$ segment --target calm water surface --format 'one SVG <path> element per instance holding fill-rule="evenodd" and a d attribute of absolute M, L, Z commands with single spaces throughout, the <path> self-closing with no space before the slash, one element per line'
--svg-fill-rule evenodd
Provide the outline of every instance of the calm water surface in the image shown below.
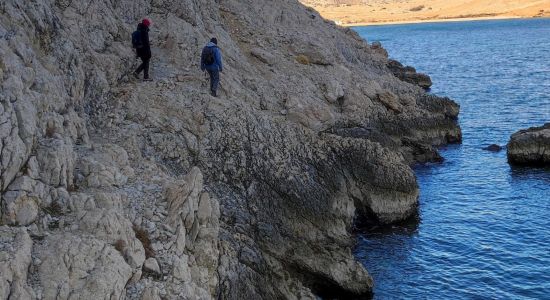
<path fill-rule="evenodd" d="M 515 20 L 359 27 L 355 29 L 368 41 L 381 41 L 392 57 L 430 75 L 434 83 L 432 92 L 450 97 L 461 105 L 460 123 L 463 130 L 464 144 L 443 149 L 444 163 L 417 167 L 416 171 L 421 189 L 419 223 L 368 232 L 360 236 L 356 254 L 375 278 L 375 299 L 550 299 L 550 169 L 511 168 L 507 163 L 505 151 L 498 153 L 486 152 L 480 148 L 495 143 L 505 146 L 511 134 L 519 129 L 550 122 L 550 19 Z"/>

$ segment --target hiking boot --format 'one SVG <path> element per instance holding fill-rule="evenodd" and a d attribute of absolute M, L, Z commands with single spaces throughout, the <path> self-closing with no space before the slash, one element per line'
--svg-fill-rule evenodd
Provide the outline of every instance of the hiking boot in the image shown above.
<path fill-rule="evenodd" d="M 217 95 L 216 91 L 211 91 L 211 95 L 214 97 L 217 97 Z"/>
<path fill-rule="evenodd" d="M 139 73 L 134 72 L 133 75 L 135 79 L 140 79 L 139 74 Z"/>
<path fill-rule="evenodd" d="M 150 82 L 154 80 L 151 78 L 144 78 L 143 81 L 146 82 Z"/>

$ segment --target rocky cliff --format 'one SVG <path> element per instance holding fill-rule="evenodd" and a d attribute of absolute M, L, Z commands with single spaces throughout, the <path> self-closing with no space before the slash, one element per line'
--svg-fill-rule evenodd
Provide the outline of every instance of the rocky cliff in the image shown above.
<path fill-rule="evenodd" d="M 339 28 L 293 0 L 262 1 L 126 0 L 69 1 L 65 0 L 7 0 L 0 2 L 0 150 L 1 156 L 0 299 L 313 299 L 317 297 L 361 297 L 370 295 L 373 280 L 352 255 L 353 240 L 350 232 L 357 217 L 375 223 L 393 223 L 409 217 L 416 212 L 418 188 L 410 163 L 437 158 L 436 145 L 460 141 L 460 130 L 456 123 L 459 106 L 450 100 L 427 94 L 421 87 L 399 80 L 389 69 L 385 50 L 371 47 L 349 29 Z M 138 21 L 146 15 L 154 21 L 151 36 L 153 44 L 152 82 L 136 82 L 127 76 L 137 65 L 128 40 Z M 198 69 L 201 48 L 211 36 L 217 36 L 225 59 L 220 98 L 209 97 L 205 76 Z"/>

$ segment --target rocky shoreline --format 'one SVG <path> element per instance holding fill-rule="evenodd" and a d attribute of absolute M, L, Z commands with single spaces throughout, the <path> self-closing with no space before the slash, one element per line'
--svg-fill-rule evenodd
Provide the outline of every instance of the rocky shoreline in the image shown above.
<path fill-rule="evenodd" d="M 98 295 L 111 299 L 297 299 L 369 297 L 373 283 L 367 271 L 352 255 L 354 220 L 359 217 L 383 224 L 401 221 L 416 213 L 418 186 L 410 164 L 437 159 L 436 145 L 460 142 L 461 132 L 456 121 L 460 107 L 450 99 L 427 94 L 423 88 L 397 78 L 389 68 L 384 49 L 371 47 L 352 30 L 336 26 L 295 1 L 170 1 L 43 1 L 25 2 L 9 0 L 0 3 L 0 94 L 1 212 L 0 235 L 0 299 L 97 299 Z M 126 76 L 136 66 L 129 39 L 137 20 L 146 15 L 153 20 L 153 82 L 137 82 Z M 216 34 L 226 62 L 219 99 L 210 96 L 197 58 L 204 43 Z"/>

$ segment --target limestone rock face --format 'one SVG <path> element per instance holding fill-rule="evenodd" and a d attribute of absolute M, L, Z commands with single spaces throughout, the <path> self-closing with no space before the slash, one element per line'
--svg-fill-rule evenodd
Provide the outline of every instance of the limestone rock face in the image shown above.
<path fill-rule="evenodd" d="M 40 247 L 39 258 L 41 262 L 38 273 L 44 299 L 69 299 L 75 297 L 81 299 L 120 299 L 125 292 L 124 287 L 132 275 L 131 268 L 124 260 L 122 256 L 115 249 L 100 241 L 93 238 L 76 236 L 68 234 L 59 234 L 47 238 Z"/>
<path fill-rule="evenodd" d="M 66 188 L 73 185 L 73 176 L 75 165 L 76 156 L 73 150 L 73 147 L 70 140 L 67 142 L 61 139 L 43 139 L 39 144 L 37 151 L 36 157 L 38 161 L 38 167 L 40 171 L 40 178 L 46 183 L 54 187 L 62 186 Z"/>
<path fill-rule="evenodd" d="M 145 252 L 142 244 L 136 237 L 131 222 L 118 212 L 114 210 L 97 209 L 85 213 L 84 217 L 80 220 L 80 229 L 110 244 L 122 243 L 120 251 L 128 264 L 133 268 L 140 268 L 145 260 Z"/>
<path fill-rule="evenodd" d="M 354 219 L 387 225 L 415 215 L 419 189 L 410 163 L 440 160 L 435 146 L 461 141 L 461 131 L 456 122 L 460 107 L 450 99 L 425 93 L 427 79 L 406 68 L 394 73 L 386 51 L 378 44 L 370 45 L 349 28 L 338 27 L 296 1 L 210 0 L 28 1 L 4 0 L 0 4 L 0 227 L 0 249 L 0 298 L 37 299 L 272 299 L 362 298 L 371 296 L 373 282 L 366 269 L 352 257 Z M 139 82 L 128 75 L 138 66 L 129 39 L 138 21 L 145 17 L 152 19 L 152 82 Z M 218 98 L 211 97 L 199 63 L 200 50 L 212 36 L 217 36 L 225 64 Z"/>
<path fill-rule="evenodd" d="M 219 256 L 218 241 L 220 210 L 218 201 L 210 197 L 203 187 L 203 175 L 199 168 L 194 167 L 184 179 L 168 185 L 165 189 L 165 194 L 168 204 L 168 211 L 167 222 L 175 231 L 169 252 L 173 254 L 172 266 L 173 270 L 173 276 L 182 281 L 187 282 L 194 276 L 202 282 L 209 283 L 203 288 L 212 293 L 218 284 L 216 276 Z M 190 267 L 188 257 L 191 253 L 197 265 Z"/>
<path fill-rule="evenodd" d="M 2 196 L 2 210 L 3 214 L 2 218 L 4 222 L 13 225 L 28 225 L 34 222 L 38 216 L 39 210 L 41 206 L 48 206 L 51 201 L 50 188 L 41 182 L 33 179 L 28 176 L 22 176 L 13 181 L 8 187 L 6 192 Z"/>
<path fill-rule="evenodd" d="M 34 298 L 34 294 L 31 288 L 27 285 L 28 269 L 31 263 L 31 252 L 33 243 L 27 231 L 23 228 L 12 228 L 5 226 L 0 226 L 0 297 L 3 299 L 30 299 Z"/>
<path fill-rule="evenodd" d="M 540 127 L 535 127 L 524 130 L 521 130 L 513 134 L 507 146 L 507 152 L 509 163 L 517 165 L 523 165 L 546 166 L 550 165 L 550 122 Z"/>
<path fill-rule="evenodd" d="M 84 178 L 84 182 L 82 184 L 92 188 L 97 188 L 115 186 L 121 186 L 125 184 L 129 177 L 133 176 L 134 172 L 128 162 L 128 156 L 125 150 L 115 145 L 108 144 L 98 146 L 91 151 L 82 155 L 80 165 L 81 174 Z"/>

